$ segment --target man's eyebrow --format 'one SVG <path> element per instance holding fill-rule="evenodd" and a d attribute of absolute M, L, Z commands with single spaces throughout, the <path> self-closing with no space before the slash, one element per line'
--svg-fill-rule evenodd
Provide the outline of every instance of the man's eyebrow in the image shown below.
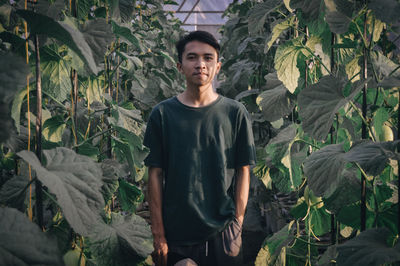
<path fill-rule="evenodd" d="M 186 54 L 186 56 L 190 56 L 195 55 L 193 56 L 198 56 L 199 54 L 192 52 L 190 52 Z M 205 56 L 215 56 L 211 53 L 204 53 L 206 54 L 202 54 Z"/>

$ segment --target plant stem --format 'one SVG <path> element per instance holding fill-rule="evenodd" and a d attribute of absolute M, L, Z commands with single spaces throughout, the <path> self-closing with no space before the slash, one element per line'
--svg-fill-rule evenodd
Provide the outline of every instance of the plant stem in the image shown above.
<path fill-rule="evenodd" d="M 41 79 L 40 60 L 39 43 L 39 39 L 37 34 L 34 37 L 36 60 L 36 75 L 37 105 L 36 128 L 36 154 L 40 162 L 42 161 L 42 148 L 41 144 L 42 140 L 42 98 Z M 43 191 L 41 182 L 37 179 L 35 183 L 36 203 L 36 214 L 37 222 L 40 228 L 43 228 L 43 200 L 42 191 Z"/>
<path fill-rule="evenodd" d="M 88 138 L 82 142 L 72 147 L 72 148 L 76 148 L 83 145 L 84 144 L 99 136 L 106 134 L 106 133 L 114 130 L 113 128 L 109 128 L 101 132 L 99 132 L 92 136 Z"/>
<path fill-rule="evenodd" d="M 400 193 L 398 193 L 398 204 L 397 202 L 398 208 L 398 212 L 397 219 L 398 225 L 397 223 L 398 231 L 399 233 L 400 231 Z M 400 110 L 398 107 L 397 114 L 398 112 L 397 135 L 396 140 L 399 140 L 400 138 Z M 398 192 L 400 188 L 400 168 L 398 167 L 397 175 L 398 177 L 398 182 L 397 187 L 398 185 Z M 400 107 L 400 89 L 398 92 L 398 97 L 399 105 Z M 400 150 L 400 144 L 398 144 L 397 149 L 398 153 Z M 400 165 L 400 160 L 399 161 L 398 159 L 397 164 Z"/>

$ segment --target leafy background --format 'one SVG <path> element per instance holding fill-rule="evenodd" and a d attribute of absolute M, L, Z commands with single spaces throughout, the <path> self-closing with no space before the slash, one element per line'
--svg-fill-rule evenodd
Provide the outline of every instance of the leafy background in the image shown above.
<path fill-rule="evenodd" d="M 223 65 L 218 92 L 244 103 L 252 116 L 258 162 L 253 170 L 252 191 L 243 231 L 266 237 L 258 242 L 244 236 L 244 250 L 254 244 L 257 255 L 247 257 L 247 264 L 266 265 L 388 265 L 400 260 L 398 240 L 399 226 L 398 174 L 399 98 L 399 2 L 395 0 L 378 1 L 322 0 L 250 0 L 231 3 L 225 12 L 227 23 L 222 27 L 221 54 Z M 166 15 L 161 6 L 174 2 L 157 0 L 136 1 L 118 0 L 102 1 L 86 0 L 21 2 L 2 1 L 0 8 L 0 135 L 1 139 L 0 216 L 0 265 L 149 265 L 152 242 L 145 197 L 147 176 L 143 161 L 148 152 L 142 143 L 147 117 L 155 104 L 182 91 L 184 82 L 175 67 L 175 43 L 183 33 L 177 20 Z"/>

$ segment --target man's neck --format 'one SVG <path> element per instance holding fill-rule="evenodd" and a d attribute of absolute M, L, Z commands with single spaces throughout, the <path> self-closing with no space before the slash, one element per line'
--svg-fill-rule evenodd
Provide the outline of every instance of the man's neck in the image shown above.
<path fill-rule="evenodd" d="M 177 96 L 179 101 L 184 104 L 193 107 L 200 107 L 208 105 L 215 101 L 218 97 L 218 95 L 214 90 L 212 84 L 210 84 L 206 86 L 208 87 L 189 87 L 182 93 Z"/>

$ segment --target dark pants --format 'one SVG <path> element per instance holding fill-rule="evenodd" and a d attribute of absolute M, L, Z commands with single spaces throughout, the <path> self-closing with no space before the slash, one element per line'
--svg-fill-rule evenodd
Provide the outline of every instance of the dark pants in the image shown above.
<path fill-rule="evenodd" d="M 167 266 L 172 266 L 181 260 L 189 258 L 201 266 L 236 266 L 242 265 L 243 256 L 242 253 L 242 242 L 241 235 L 242 227 L 236 219 L 228 224 L 224 231 L 219 233 L 214 237 L 204 242 L 195 245 L 185 246 L 179 246 L 169 245 L 168 262 Z"/>

